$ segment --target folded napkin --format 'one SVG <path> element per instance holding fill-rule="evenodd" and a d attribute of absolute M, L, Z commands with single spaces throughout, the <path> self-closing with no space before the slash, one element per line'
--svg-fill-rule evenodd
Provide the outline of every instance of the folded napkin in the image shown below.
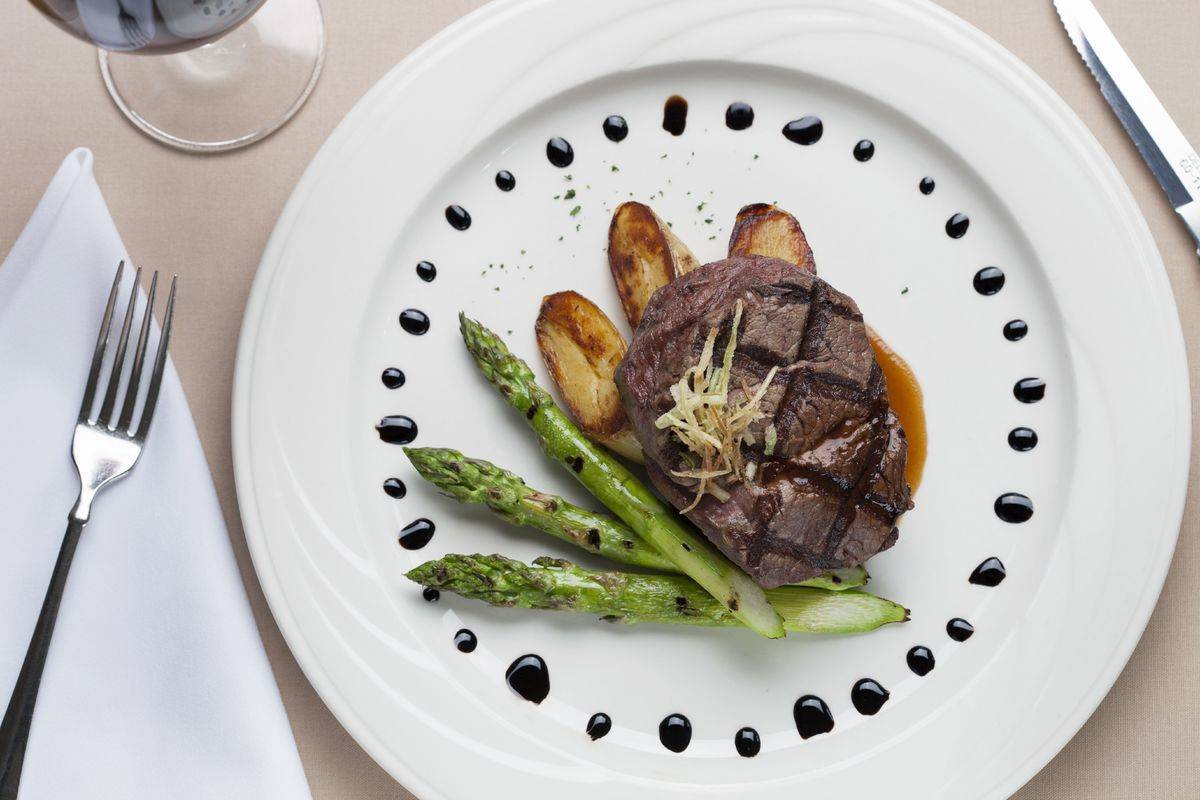
<path fill-rule="evenodd" d="M 25 760 L 21 800 L 205 798 L 268 800 L 310 797 L 291 732 L 242 586 L 201 446 L 176 372 L 168 364 L 152 430 L 142 457 L 130 475 L 100 493 L 75 557 L 45 670 Z M 0 699 L 7 705 L 45 592 L 78 485 L 68 449 L 103 307 L 117 264 L 126 254 L 93 176 L 91 152 L 81 148 L 68 155 L 0 270 L 0 554 L 4 567 L 0 590 Z M 203 301 L 181 282 L 176 319 L 203 312 Z M 171 264 L 156 265 L 170 276 Z"/>

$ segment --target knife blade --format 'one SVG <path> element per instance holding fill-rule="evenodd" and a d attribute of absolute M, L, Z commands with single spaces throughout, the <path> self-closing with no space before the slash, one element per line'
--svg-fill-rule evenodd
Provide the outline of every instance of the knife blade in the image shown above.
<path fill-rule="evenodd" d="M 1103 95 L 1195 240 L 1200 254 L 1200 157 L 1162 105 L 1119 43 L 1090 0 L 1053 0 L 1058 15 L 1070 39 L 1099 85 Z"/>

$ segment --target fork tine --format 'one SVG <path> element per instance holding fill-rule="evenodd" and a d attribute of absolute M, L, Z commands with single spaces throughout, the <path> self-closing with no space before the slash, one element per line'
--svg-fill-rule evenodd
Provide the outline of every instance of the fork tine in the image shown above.
<path fill-rule="evenodd" d="M 115 406 L 117 393 L 120 387 L 126 350 L 133 317 L 136 309 L 137 294 L 139 290 L 141 267 L 136 270 L 124 319 L 119 337 L 116 351 L 105 395 L 97 421 L 99 424 L 111 427 L 112 416 Z"/>
<path fill-rule="evenodd" d="M 106 305 L 94 351 L 93 359 L 90 367 L 78 419 L 80 423 L 88 422 L 91 408 L 94 401 L 96 388 L 110 330 L 112 315 L 118 290 L 122 276 L 125 263 L 122 259 L 119 263 Z"/>
<path fill-rule="evenodd" d="M 152 276 L 141 326 L 133 357 L 130 379 L 126 389 L 126 394 L 116 430 L 129 431 L 136 403 L 141 375 L 143 368 L 153 314 L 158 274 L 157 269 Z"/>
<path fill-rule="evenodd" d="M 163 320 L 158 347 L 148 389 L 145 403 L 137 431 L 133 438 L 144 440 L 148 432 L 155 410 L 167 357 L 168 343 L 172 322 L 176 291 L 177 277 L 173 275 Z"/>

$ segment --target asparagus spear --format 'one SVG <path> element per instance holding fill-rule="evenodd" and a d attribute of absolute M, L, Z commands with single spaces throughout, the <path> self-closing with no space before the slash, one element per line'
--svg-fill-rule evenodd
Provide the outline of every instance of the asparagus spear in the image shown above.
<path fill-rule="evenodd" d="M 680 575 L 651 575 L 616 572 L 591 572 L 562 559 L 538 558 L 530 565 L 498 555 L 450 555 L 425 563 L 406 573 L 409 578 L 422 585 L 450 592 L 498 606 L 585 612 L 599 615 L 606 620 L 633 624 L 647 622 L 717 626 L 732 626 L 740 623 L 733 613 L 690 579 Z M 908 621 L 908 612 L 900 604 L 857 590 L 838 592 L 806 587 L 785 587 L 766 591 L 766 596 L 781 615 L 786 630 L 803 633 L 844 633 L 867 632 L 888 623 Z"/>
<path fill-rule="evenodd" d="M 460 312 L 460 328 L 465 344 L 482 372 L 512 407 L 521 412 L 540 440 L 544 452 L 571 472 L 586 488 L 652 546 L 694 580 L 751 629 L 771 639 L 786 636 L 780 615 L 771 607 L 761 587 L 707 542 L 681 523 L 675 511 L 664 504 L 615 457 L 586 438 L 535 379 L 527 364 L 510 352 L 499 336 Z"/>
<path fill-rule="evenodd" d="M 629 528 L 610 516 L 594 513 L 574 505 L 561 497 L 534 490 L 516 475 L 489 462 L 466 457 L 458 451 L 441 448 L 405 448 L 404 452 L 422 477 L 434 484 L 445 493 L 464 503 L 484 504 L 515 525 L 531 527 L 619 562 L 647 568 L 675 571 L 673 563 L 641 539 Z"/>
<path fill-rule="evenodd" d="M 409 448 L 403 450 L 421 476 L 435 485 L 444 493 L 464 503 L 485 505 L 514 525 L 531 527 L 620 563 L 678 573 L 679 568 L 644 542 L 627 526 L 610 516 L 589 511 L 573 504 L 561 497 L 530 488 L 519 476 L 487 461 L 467 457 L 455 450 L 447 448 Z M 864 585 L 868 577 L 865 568 L 853 567 L 836 570 L 797 585 L 836 590 L 842 590 Z"/>

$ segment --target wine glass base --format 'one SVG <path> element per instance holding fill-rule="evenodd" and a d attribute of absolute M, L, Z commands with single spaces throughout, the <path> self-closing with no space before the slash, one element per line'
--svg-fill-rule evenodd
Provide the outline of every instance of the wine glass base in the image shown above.
<path fill-rule="evenodd" d="M 291 119 L 311 94 L 322 69 L 325 52 L 324 29 L 319 0 L 270 0 L 250 19 L 221 38 L 200 48 L 169 55 L 140 55 L 99 50 L 100 72 L 112 99 L 128 120 L 146 135 L 166 145 L 190 152 L 218 152 L 240 148 L 265 138 Z"/>

